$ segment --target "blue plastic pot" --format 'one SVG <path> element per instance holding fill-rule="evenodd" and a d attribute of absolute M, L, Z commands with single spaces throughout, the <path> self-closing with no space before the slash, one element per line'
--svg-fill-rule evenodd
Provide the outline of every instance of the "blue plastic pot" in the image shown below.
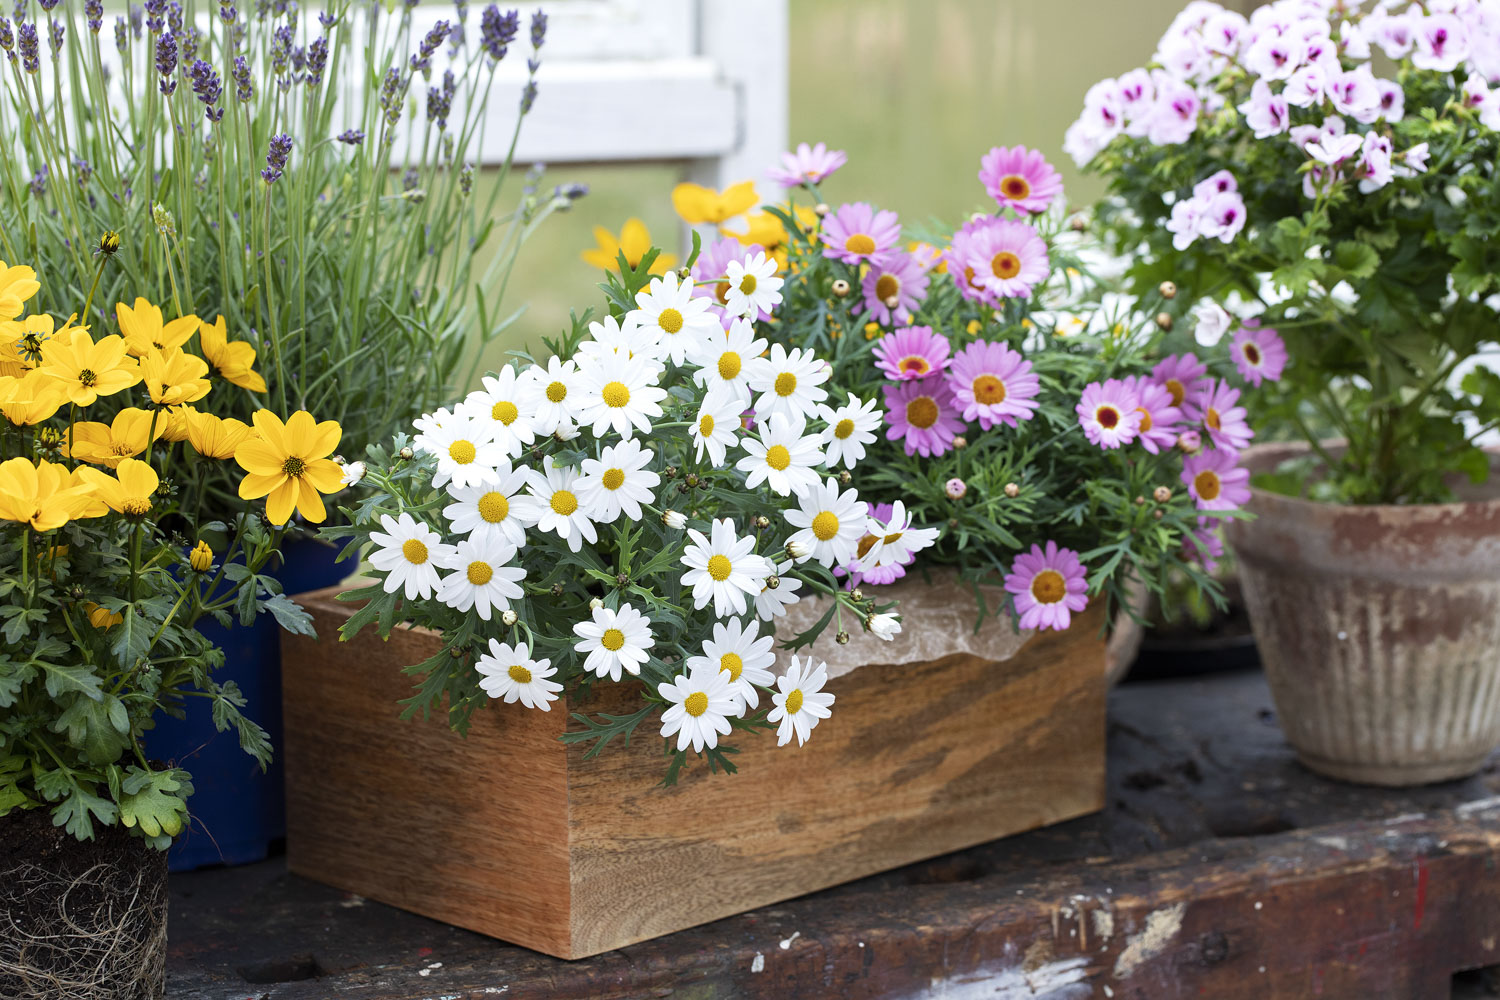
<path fill-rule="evenodd" d="M 175 763 L 191 772 L 195 790 L 189 801 L 191 824 L 171 847 L 168 860 L 171 871 L 186 871 L 214 864 L 238 865 L 263 860 L 285 835 L 284 775 L 279 755 L 263 774 L 256 762 L 240 749 L 236 732 L 215 730 L 208 699 L 190 698 L 185 719 L 159 716 L 156 727 L 145 736 L 147 757 Z M 223 627 L 209 617 L 200 621 L 197 628 L 225 652 L 225 664 L 214 676 L 221 682 L 233 680 L 247 699 L 244 714 L 266 729 L 278 756 L 282 742 L 280 629 L 272 615 L 264 614 L 248 627 Z M 334 586 L 358 569 L 354 559 L 338 563 L 339 548 L 305 536 L 283 546 L 283 565 L 267 574 L 279 580 L 288 595 Z"/>

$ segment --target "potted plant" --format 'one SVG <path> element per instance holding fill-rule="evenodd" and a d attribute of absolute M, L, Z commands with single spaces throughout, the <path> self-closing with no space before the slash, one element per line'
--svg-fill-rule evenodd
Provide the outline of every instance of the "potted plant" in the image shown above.
<path fill-rule="evenodd" d="M 413 7 L 335 3 L 315 16 L 281 4 L 221 4 L 201 20 L 181 5 L 153 0 L 109 19 L 95 6 L 74 21 L 47 2 L 0 24 L 10 84 L 0 108 L 0 138 L 11 152 L 0 169 L 7 193 L 0 215 L 13 254 L 23 255 L 50 277 L 38 305 L 62 317 L 85 304 L 78 321 L 97 333 L 122 333 L 146 325 L 132 305 L 136 294 L 149 294 L 165 312 L 150 318 L 174 341 L 200 337 L 219 390 L 196 408 L 247 423 L 256 408 L 305 409 L 339 421 L 353 456 L 471 381 L 480 355 L 513 318 L 500 314 L 507 276 L 526 237 L 582 189 L 540 191 L 534 174 L 520 194 L 505 192 L 511 162 L 482 164 L 484 149 L 515 139 L 536 95 L 545 17 L 533 19 L 529 40 L 518 12 L 461 4 L 449 17 L 433 18 Z M 233 740 L 218 739 L 206 708 L 195 707 L 184 720 L 166 720 L 151 736 L 152 753 L 210 775 L 194 804 L 195 828 L 173 848 L 173 867 L 257 860 L 283 831 L 281 771 L 248 770 Z M 203 622 L 250 706 L 275 738 L 280 733 L 279 639 L 274 621 L 229 628 Z M 296 593 L 333 584 L 355 570 L 296 520 L 270 571 Z M 525 97 L 500 134 L 489 93 L 497 68 L 519 44 L 530 58 Z M 205 511 L 226 512 L 238 502 L 221 477 L 179 484 Z M 127 251 L 102 273 L 76 233 L 113 232 Z"/>
<path fill-rule="evenodd" d="M 1067 142 L 1078 161 L 1109 177 L 1115 227 L 1124 247 L 1137 253 L 1136 288 L 1176 281 L 1182 308 L 1196 301 L 1198 341 L 1209 346 L 1233 330 L 1230 352 L 1251 383 L 1257 412 L 1288 441 L 1244 455 L 1258 475 L 1249 509 L 1259 516 L 1231 527 L 1255 631 L 1286 733 L 1308 767 L 1347 780 L 1399 786 L 1473 773 L 1500 740 L 1500 659 L 1494 654 L 1499 506 L 1482 437 L 1500 421 L 1500 377 L 1480 364 L 1500 331 L 1494 301 L 1500 204 L 1495 168 L 1500 128 L 1500 23 L 1493 5 L 1478 3 L 1345 5 L 1278 2 L 1259 8 L 1248 18 L 1210 3 L 1191 3 L 1168 30 L 1150 66 L 1095 85 Z"/>
<path fill-rule="evenodd" d="M 0 534 L 0 918 L 0 992 L 7 996 L 162 996 L 165 954 L 166 848 L 185 827 L 194 783 L 187 769 L 149 756 L 143 739 L 162 716 L 180 715 L 193 700 L 207 703 L 218 730 L 232 733 L 246 760 L 263 767 L 272 754 L 263 729 L 244 715 L 245 700 L 235 683 L 218 675 L 224 655 L 196 625 L 204 619 L 245 624 L 266 613 L 291 630 L 308 631 L 310 621 L 266 571 L 294 505 L 311 521 L 324 517 L 320 494 L 339 490 L 343 472 L 327 456 L 338 443 L 339 427 L 299 411 L 286 419 L 261 409 L 248 425 L 188 407 L 211 394 L 208 360 L 179 346 L 142 346 L 27 310 L 41 283 L 28 265 L 0 265 Z M 264 516 L 239 499 L 226 514 L 199 509 L 200 492 L 182 485 L 223 477 L 236 481 L 239 497 L 268 499 Z M 99 267 L 116 251 L 104 248 Z"/>

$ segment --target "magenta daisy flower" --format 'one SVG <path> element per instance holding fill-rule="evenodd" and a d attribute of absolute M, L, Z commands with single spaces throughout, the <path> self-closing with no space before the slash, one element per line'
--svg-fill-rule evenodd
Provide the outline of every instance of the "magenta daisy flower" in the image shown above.
<path fill-rule="evenodd" d="M 1281 377 L 1288 358 L 1286 347 L 1275 329 L 1259 327 L 1256 321 L 1251 320 L 1235 333 L 1230 348 L 1236 365 L 1243 378 L 1252 385 L 1260 385 L 1262 381 L 1278 381 Z"/>
<path fill-rule="evenodd" d="M 982 159 L 978 176 L 989 194 L 1002 207 L 1010 207 L 1018 211 L 1030 214 L 1044 212 L 1052 201 L 1062 193 L 1062 178 L 1040 152 L 1019 145 L 1013 148 L 997 147 L 990 150 Z"/>
<path fill-rule="evenodd" d="M 901 230 L 897 214 L 888 210 L 877 211 L 867 203 L 860 202 L 843 205 L 824 219 L 820 237 L 826 245 L 825 256 L 853 265 L 869 261 L 884 254 L 898 243 Z"/>
<path fill-rule="evenodd" d="M 1206 365 L 1199 361 L 1193 353 L 1173 355 L 1166 358 L 1155 366 L 1151 376 L 1152 380 L 1168 389 L 1172 398 L 1172 405 L 1182 408 L 1186 402 L 1194 397 L 1202 386 L 1208 383 Z"/>
<path fill-rule="evenodd" d="M 1142 415 L 1138 394 L 1119 379 L 1109 379 L 1103 383 L 1093 382 L 1085 387 L 1081 400 L 1075 409 L 1088 440 L 1103 449 L 1113 449 L 1129 443 L 1137 438 L 1142 422 Z"/>
<path fill-rule="evenodd" d="M 819 142 L 814 147 L 803 141 L 795 150 L 781 154 L 781 164 L 767 171 L 768 177 L 785 188 L 793 188 L 806 184 L 818 184 L 834 173 L 848 161 L 844 151 L 828 149 L 825 143 Z"/>
<path fill-rule="evenodd" d="M 1218 567 L 1218 559 L 1224 555 L 1224 544 L 1218 520 L 1200 516 L 1198 520 L 1198 527 L 1184 535 L 1182 546 L 1182 555 L 1185 560 L 1199 563 L 1205 572 L 1214 573 Z"/>
<path fill-rule="evenodd" d="M 883 390 L 888 428 L 886 438 L 892 441 L 902 440 L 907 455 L 938 456 L 950 450 L 954 436 L 965 427 L 956 408 L 952 392 L 943 379 L 932 378 L 913 381 L 904 381 L 886 385 Z"/>
<path fill-rule="evenodd" d="M 946 337 L 935 333 L 930 326 L 900 327 L 884 336 L 874 344 L 874 354 L 877 359 L 876 367 L 892 380 L 904 380 L 921 379 L 946 369 L 950 363 L 950 344 Z"/>
<path fill-rule="evenodd" d="M 1130 376 L 1123 381 L 1128 389 L 1136 393 L 1139 405 L 1137 409 L 1141 416 L 1139 439 L 1143 447 L 1154 456 L 1164 449 L 1170 450 L 1176 446 L 1178 434 L 1177 424 L 1182 420 L 1181 410 L 1173 404 L 1170 391 L 1166 387 L 1144 377 Z"/>
<path fill-rule="evenodd" d="M 910 322 L 913 312 L 926 297 L 930 280 L 928 275 L 913 255 L 899 251 L 895 251 L 872 261 L 861 282 L 866 307 L 872 319 L 884 325 Z"/>
<path fill-rule="evenodd" d="M 1071 625 L 1071 613 L 1084 611 L 1088 604 L 1086 574 L 1076 551 L 1058 546 L 1055 541 L 1048 540 L 1045 550 L 1034 544 L 1029 553 L 1022 553 L 1017 556 L 1004 582 L 1005 589 L 1013 595 L 1021 628 L 1065 630 Z"/>
<path fill-rule="evenodd" d="M 1034 414 L 1040 385 L 1031 363 L 1005 344 L 974 341 L 955 356 L 946 376 L 965 420 L 978 420 L 982 429 L 986 431 L 1000 423 L 1014 428 L 1019 420 L 1029 420 Z"/>
<path fill-rule="evenodd" d="M 1250 499 L 1249 471 L 1236 465 L 1237 457 L 1234 452 L 1215 449 L 1206 449 L 1198 454 L 1185 458 L 1181 478 L 1200 511 L 1227 511 L 1239 508 Z"/>
<path fill-rule="evenodd" d="M 1050 267 L 1046 243 L 1029 224 L 1008 219 L 985 218 L 967 230 L 963 252 L 954 276 L 962 288 L 966 284 L 976 284 L 987 292 L 990 301 L 1000 298 L 1030 296 L 1034 286 L 1046 280 Z M 954 245 L 956 251 L 960 243 L 956 235 Z"/>
<path fill-rule="evenodd" d="M 953 234 L 949 247 L 942 255 L 942 260 L 964 299 L 991 305 L 998 305 L 998 298 L 980 280 L 980 273 L 971 265 L 972 261 L 983 259 L 978 243 L 978 232 L 992 220 L 987 217 L 968 221 Z"/>
<path fill-rule="evenodd" d="M 1201 388 L 1185 410 L 1190 420 L 1202 422 L 1216 448 L 1237 451 L 1247 447 L 1253 437 L 1253 431 L 1248 426 L 1246 409 L 1236 405 L 1241 392 L 1222 380 L 1214 380 Z"/>

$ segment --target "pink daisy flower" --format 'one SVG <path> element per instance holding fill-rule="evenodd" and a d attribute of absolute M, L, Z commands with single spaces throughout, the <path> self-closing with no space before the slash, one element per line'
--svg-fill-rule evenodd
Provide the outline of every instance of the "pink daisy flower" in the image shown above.
<path fill-rule="evenodd" d="M 905 567 L 915 561 L 916 556 L 913 554 L 900 563 L 893 563 L 886 566 L 868 569 L 862 568 L 856 569 L 852 565 L 834 567 L 834 577 L 848 577 L 847 588 L 852 589 L 864 585 L 887 585 L 905 576 Z M 877 503 L 871 505 L 868 513 L 872 520 L 884 524 L 888 523 L 895 511 L 891 503 Z M 856 562 L 870 551 L 878 540 L 874 534 L 866 534 L 860 539 L 856 552 Z"/>
<path fill-rule="evenodd" d="M 1008 219 L 985 218 L 969 229 L 955 275 L 962 289 L 964 284 L 976 284 L 987 293 L 986 301 L 1009 297 L 1030 297 L 1034 286 L 1045 280 L 1051 268 L 1046 243 L 1029 224 Z M 960 244 L 955 237 L 955 251 Z"/>
<path fill-rule="evenodd" d="M 724 307 L 729 285 L 723 280 L 726 276 L 729 263 L 733 261 L 742 262 L 757 252 L 765 252 L 759 244 L 745 246 L 732 236 L 705 243 L 690 272 L 696 283 L 692 291 L 692 297 L 708 297 L 712 303 L 710 310 L 723 319 L 729 318 Z M 762 311 L 754 318 L 764 321 L 771 317 L 770 312 Z"/>
<path fill-rule="evenodd" d="M 872 261 L 861 282 L 866 307 L 872 319 L 884 325 L 910 322 L 913 312 L 926 297 L 930 279 L 914 255 L 899 251 L 894 252 Z"/>
<path fill-rule="evenodd" d="M 1177 424 L 1183 419 L 1179 408 L 1173 405 L 1170 391 L 1164 386 L 1140 376 L 1131 376 L 1124 380 L 1126 387 L 1137 394 L 1139 404 L 1137 410 L 1141 415 L 1139 438 L 1142 447 L 1154 456 L 1164 449 L 1170 450 L 1176 446 L 1178 434 Z"/>
<path fill-rule="evenodd" d="M 1245 322 L 1244 327 L 1236 332 L 1232 340 L 1231 351 L 1236 365 L 1243 378 L 1252 385 L 1260 385 L 1262 381 L 1279 381 L 1289 356 L 1283 341 L 1275 329 L 1259 327 L 1254 320 Z"/>
<path fill-rule="evenodd" d="M 840 206 L 836 211 L 825 218 L 819 238 L 826 244 L 824 255 L 851 265 L 857 265 L 882 255 L 898 243 L 901 230 L 897 214 L 888 210 L 877 211 L 867 203 L 859 202 Z"/>
<path fill-rule="evenodd" d="M 902 440 L 907 455 L 938 456 L 950 450 L 954 436 L 965 427 L 954 404 L 952 392 L 943 379 L 932 378 L 914 381 L 904 381 L 886 385 L 883 390 L 888 428 L 886 438 L 892 441 Z"/>
<path fill-rule="evenodd" d="M 1102 383 L 1094 382 L 1087 385 L 1075 409 L 1088 440 L 1103 449 L 1114 449 L 1131 442 L 1138 436 L 1142 421 L 1138 394 L 1119 379 L 1110 379 Z"/>
<path fill-rule="evenodd" d="M 982 159 L 978 176 L 989 194 L 1002 207 L 1010 207 L 1018 211 L 1030 214 L 1043 212 L 1062 191 L 1062 178 L 1040 152 L 1019 145 L 1013 148 L 997 147 L 990 150 Z"/>
<path fill-rule="evenodd" d="M 781 165 L 767 170 L 767 176 L 784 188 L 792 188 L 807 184 L 811 185 L 820 183 L 835 172 L 847 162 L 845 151 L 828 149 L 825 143 L 819 142 L 814 147 L 805 142 L 798 145 L 795 151 L 781 153 Z"/>
<path fill-rule="evenodd" d="M 1215 447 L 1235 451 L 1241 450 L 1249 444 L 1254 435 L 1247 422 L 1245 408 L 1236 405 L 1241 392 L 1222 380 L 1214 380 L 1199 390 L 1186 409 L 1189 418 L 1202 423 Z"/>
<path fill-rule="evenodd" d="M 1045 551 L 1039 545 L 1033 545 L 1029 553 L 1018 554 L 1004 582 L 1005 589 L 1013 595 L 1021 628 L 1065 630 L 1071 625 L 1071 613 L 1084 611 L 1088 602 L 1085 570 L 1075 550 L 1058 547 L 1055 541 L 1048 540 Z"/>
<path fill-rule="evenodd" d="M 993 220 L 984 218 L 968 221 L 953 234 L 949 248 L 942 254 L 942 261 L 965 299 L 990 305 L 998 305 L 998 299 L 980 280 L 980 274 L 969 263 L 982 257 L 978 244 L 978 234 L 982 227 Z"/>
<path fill-rule="evenodd" d="M 1207 382 L 1207 366 L 1198 360 L 1194 354 L 1189 353 L 1182 355 L 1173 355 L 1166 358 L 1155 366 L 1151 375 L 1152 380 L 1168 389 L 1174 406 L 1181 407 L 1196 394 Z"/>
<path fill-rule="evenodd" d="M 1218 559 L 1223 556 L 1225 550 L 1218 520 L 1199 516 L 1198 527 L 1183 536 L 1182 553 L 1185 560 L 1199 563 L 1205 572 L 1214 573 L 1218 567 Z"/>
<path fill-rule="evenodd" d="M 906 380 L 921 379 L 946 369 L 950 363 L 950 344 L 946 337 L 935 333 L 930 326 L 900 327 L 884 336 L 874 346 L 874 354 L 877 359 L 876 367 L 892 380 Z"/>
<path fill-rule="evenodd" d="M 1207 448 L 1198 454 L 1186 458 L 1181 478 L 1200 511 L 1227 511 L 1237 509 L 1250 499 L 1249 471 L 1236 465 L 1237 457 L 1234 452 Z"/>
<path fill-rule="evenodd" d="M 965 420 L 977 420 L 984 431 L 1001 423 L 1014 428 L 1019 420 L 1030 420 L 1037 406 L 1035 399 L 1039 392 L 1039 380 L 1030 362 L 1004 344 L 976 341 L 966 346 L 953 360 L 946 377 Z"/>

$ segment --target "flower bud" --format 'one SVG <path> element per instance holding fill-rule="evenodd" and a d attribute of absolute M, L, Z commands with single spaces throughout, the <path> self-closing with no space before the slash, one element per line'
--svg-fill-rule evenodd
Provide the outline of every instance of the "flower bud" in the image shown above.
<path fill-rule="evenodd" d="M 551 587 L 550 592 L 553 597 L 559 597 L 563 596 L 565 589 L 562 583 L 556 583 Z"/>
<path fill-rule="evenodd" d="M 952 448 L 957 449 L 961 449 L 966 448 L 968 443 L 966 437 L 962 435 L 956 435 L 952 441 Z"/>
<path fill-rule="evenodd" d="M 1159 292 L 1164 298 L 1169 300 L 1175 298 L 1177 291 L 1177 287 L 1173 281 L 1163 281 L 1159 287 Z"/>
<path fill-rule="evenodd" d="M 754 520 L 754 524 L 757 529 L 764 530 L 770 528 L 770 519 L 764 515 L 757 515 Z"/>
<path fill-rule="evenodd" d="M 1160 508 L 1158 508 L 1153 511 L 1153 515 L 1156 520 L 1162 520 L 1165 512 Z"/>
<path fill-rule="evenodd" d="M 505 626 L 512 627 L 516 625 L 519 619 L 518 613 L 511 609 L 506 609 L 501 616 L 501 621 Z"/>
<path fill-rule="evenodd" d="M 1133 501 L 1135 505 L 1139 506 L 1143 506 L 1146 504 L 1146 500 L 1144 496 L 1138 495 Z"/>
<path fill-rule="evenodd" d="M 1087 230 L 1088 226 L 1088 221 L 1083 215 L 1077 215 L 1072 218 L 1069 224 L 1071 229 L 1076 232 L 1083 232 Z"/>
<path fill-rule="evenodd" d="M 367 468 L 364 462 L 357 461 L 340 466 L 342 470 L 341 485 L 347 487 L 355 485 L 361 481 L 367 473 Z"/>
<path fill-rule="evenodd" d="M 589 603 L 590 609 L 596 611 L 604 607 L 603 599 L 594 596 Z"/>
<path fill-rule="evenodd" d="M 191 569 L 197 572 L 206 572 L 212 568 L 214 555 L 212 550 L 205 541 L 199 540 L 189 554 L 189 562 Z"/>
<path fill-rule="evenodd" d="M 579 433 L 578 428 L 570 423 L 557 427 L 553 432 L 554 439 L 561 443 L 566 442 L 578 437 Z"/>
<path fill-rule="evenodd" d="M 844 279 L 836 279 L 832 284 L 831 289 L 833 294 L 840 298 L 846 297 L 850 291 L 850 283 Z"/>
<path fill-rule="evenodd" d="M 902 631 L 899 619 L 892 615 L 886 614 L 875 614 L 865 619 L 865 628 L 882 640 L 891 641 L 895 635 Z"/>
<path fill-rule="evenodd" d="M 399 451 L 398 455 L 400 459 L 409 461 L 414 458 L 414 450 L 409 446 L 403 448 Z"/>
<path fill-rule="evenodd" d="M 1013 482 L 1008 482 L 1003 489 L 1003 491 L 1008 498 L 1014 498 L 1018 497 L 1020 490 L 1019 485 Z"/>
<path fill-rule="evenodd" d="M 846 469 L 840 471 L 838 478 L 841 485 L 849 485 L 852 481 L 852 474 Z"/>
<path fill-rule="evenodd" d="M 1173 318 L 1168 312 L 1159 312 L 1155 318 L 1156 323 L 1163 331 L 1170 331 L 1173 326 Z"/>
<path fill-rule="evenodd" d="M 827 216 L 831 211 L 831 207 L 826 203 L 819 202 L 814 208 L 815 214 L 821 218 Z"/>
<path fill-rule="evenodd" d="M 967 485 L 962 479 L 954 477 L 948 480 L 945 485 L 945 492 L 950 500 L 958 500 L 963 498 L 967 492 Z"/>
<path fill-rule="evenodd" d="M 780 577 L 776 575 L 771 575 L 766 578 L 765 583 L 765 588 L 772 590 L 778 589 L 780 584 Z"/>
<path fill-rule="evenodd" d="M 662 517 L 663 523 L 669 528 L 676 530 L 680 530 L 684 528 L 686 523 L 686 518 L 681 512 L 669 509 L 663 512 Z"/>
<path fill-rule="evenodd" d="M 852 600 L 856 602 L 861 602 L 865 599 L 862 590 L 856 587 L 850 594 Z"/>
<path fill-rule="evenodd" d="M 1169 502 L 1172 497 L 1172 493 L 1171 489 L 1165 486 L 1159 486 L 1154 489 L 1153 496 L 1156 502 L 1162 504 Z"/>
<path fill-rule="evenodd" d="M 895 310 L 899 305 L 899 297 L 892 295 L 883 300 L 883 304 L 889 309 Z"/>
<path fill-rule="evenodd" d="M 812 550 L 810 546 L 805 542 L 793 538 L 786 543 L 785 550 L 788 556 L 795 560 L 803 560 L 811 556 Z"/>
<path fill-rule="evenodd" d="M 1178 437 L 1176 445 L 1179 450 L 1186 454 L 1196 454 L 1202 447 L 1201 435 L 1196 431 L 1190 430 L 1181 433 Z"/>
<path fill-rule="evenodd" d="M 836 633 L 835 640 L 838 645 L 847 645 L 851 640 L 850 634 L 846 631 L 841 630 Z"/>

